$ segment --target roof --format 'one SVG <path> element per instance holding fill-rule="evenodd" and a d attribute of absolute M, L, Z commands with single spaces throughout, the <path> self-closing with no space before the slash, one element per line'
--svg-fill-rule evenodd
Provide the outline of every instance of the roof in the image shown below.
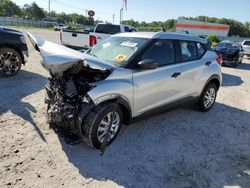
<path fill-rule="evenodd" d="M 156 39 L 169 39 L 184 40 L 188 40 L 195 41 L 203 43 L 207 43 L 207 40 L 202 38 L 199 38 L 189 34 L 178 33 L 174 32 L 131 32 L 127 33 L 120 33 L 112 36 L 115 37 L 130 37 L 139 38 Z"/>

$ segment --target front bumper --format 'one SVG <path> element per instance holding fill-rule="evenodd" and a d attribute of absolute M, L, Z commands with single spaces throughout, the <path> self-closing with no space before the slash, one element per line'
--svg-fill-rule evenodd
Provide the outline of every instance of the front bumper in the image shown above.
<path fill-rule="evenodd" d="M 234 66 L 238 64 L 238 63 L 242 61 L 243 57 L 243 54 L 235 55 L 223 54 L 222 63 L 223 65 L 230 66 Z"/>
<path fill-rule="evenodd" d="M 222 63 L 222 65 L 229 66 L 235 66 L 237 63 L 237 61 L 233 61 L 223 60 Z"/>

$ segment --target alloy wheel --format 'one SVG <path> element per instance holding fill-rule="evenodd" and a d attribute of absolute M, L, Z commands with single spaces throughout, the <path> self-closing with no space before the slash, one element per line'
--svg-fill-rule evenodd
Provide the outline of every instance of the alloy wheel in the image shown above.
<path fill-rule="evenodd" d="M 6 75 L 10 75 L 18 71 L 19 62 L 19 58 L 13 53 L 11 52 L 7 52 L 0 55 L 0 71 L 4 71 L 2 72 L 6 74 Z"/>
<path fill-rule="evenodd" d="M 203 103 L 205 108 L 207 108 L 207 109 L 211 107 L 213 104 L 215 100 L 216 94 L 215 90 L 214 88 L 210 88 L 206 93 L 204 97 L 204 103 Z"/>
<path fill-rule="evenodd" d="M 108 130 L 109 125 L 112 120 L 111 129 L 109 135 L 108 141 L 110 141 L 116 134 L 119 129 L 120 123 L 120 117 L 118 113 L 119 112 L 115 112 L 113 118 L 113 112 L 109 112 L 104 116 L 99 125 L 97 131 L 97 137 L 99 141 L 100 142 L 102 143 L 105 136 Z"/>

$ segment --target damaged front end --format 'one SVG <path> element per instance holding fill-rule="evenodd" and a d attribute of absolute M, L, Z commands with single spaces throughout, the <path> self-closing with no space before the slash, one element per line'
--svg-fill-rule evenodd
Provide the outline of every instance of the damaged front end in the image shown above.
<path fill-rule="evenodd" d="M 85 136 L 82 130 L 82 125 L 84 118 L 95 106 L 92 100 L 88 95 L 88 92 L 95 87 L 96 82 L 103 80 L 109 76 L 113 68 L 100 63 L 93 64 L 93 61 L 88 61 L 86 58 L 86 54 L 67 48 L 63 46 L 46 41 L 38 37 L 36 37 L 28 33 L 28 35 L 34 48 L 39 51 L 43 59 L 42 64 L 50 73 L 49 81 L 45 87 L 46 91 L 46 95 L 45 102 L 47 106 L 48 123 L 52 126 L 60 127 L 69 132 L 77 134 L 82 138 Z"/>

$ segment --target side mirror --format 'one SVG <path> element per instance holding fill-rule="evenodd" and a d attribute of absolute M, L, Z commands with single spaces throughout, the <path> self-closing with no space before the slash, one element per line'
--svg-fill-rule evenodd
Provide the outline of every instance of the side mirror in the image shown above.
<path fill-rule="evenodd" d="M 138 63 L 138 67 L 142 69 L 156 69 L 157 68 L 157 64 L 155 60 L 149 59 L 145 59 L 143 60 Z"/>

